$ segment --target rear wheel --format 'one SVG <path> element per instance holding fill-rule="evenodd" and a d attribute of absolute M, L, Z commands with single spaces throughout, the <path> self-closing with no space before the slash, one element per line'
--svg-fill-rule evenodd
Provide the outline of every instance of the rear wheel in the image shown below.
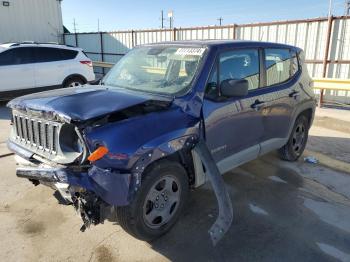
<path fill-rule="evenodd" d="M 279 154 L 281 158 L 281 159 L 289 161 L 296 161 L 302 154 L 306 146 L 307 141 L 308 137 L 309 125 L 307 118 L 303 115 L 302 115 L 297 118 L 297 119 L 294 125 L 292 132 L 288 141 L 286 145 L 279 149 Z"/>
<path fill-rule="evenodd" d="M 137 193 L 132 202 L 129 206 L 117 208 L 117 218 L 122 228 L 130 234 L 139 239 L 148 241 L 156 238 L 167 232 L 175 224 L 181 213 L 186 202 L 189 191 L 189 186 L 187 174 L 183 167 L 178 163 L 163 160 L 154 166 L 148 171 L 144 175 L 141 188 Z"/>
<path fill-rule="evenodd" d="M 64 88 L 73 87 L 77 87 L 82 85 L 85 84 L 85 81 L 82 81 L 84 80 L 78 77 L 73 77 L 71 78 L 70 78 L 64 82 L 63 86 Z"/>

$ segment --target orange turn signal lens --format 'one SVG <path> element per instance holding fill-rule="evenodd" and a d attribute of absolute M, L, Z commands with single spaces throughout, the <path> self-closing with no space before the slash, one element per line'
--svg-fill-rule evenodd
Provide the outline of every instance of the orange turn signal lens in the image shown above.
<path fill-rule="evenodd" d="M 94 152 L 92 152 L 88 158 L 88 160 L 92 162 L 96 161 L 100 159 L 109 152 L 108 148 L 107 148 L 103 146 L 99 146 Z"/>

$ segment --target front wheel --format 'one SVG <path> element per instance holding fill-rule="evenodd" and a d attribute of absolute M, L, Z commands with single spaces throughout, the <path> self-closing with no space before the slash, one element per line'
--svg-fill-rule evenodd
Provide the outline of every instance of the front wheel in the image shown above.
<path fill-rule="evenodd" d="M 279 154 L 281 159 L 289 161 L 296 161 L 302 154 L 306 146 L 308 137 L 309 125 L 307 118 L 303 114 L 296 119 L 292 132 L 288 141 L 286 145 L 279 149 Z"/>
<path fill-rule="evenodd" d="M 179 217 L 183 209 L 187 199 L 189 191 L 189 186 L 187 174 L 184 168 L 178 163 L 163 160 L 154 166 L 144 174 L 141 187 L 134 198 L 132 202 L 129 206 L 117 208 L 117 218 L 122 228 L 130 234 L 139 239 L 148 241 L 156 238 L 169 231 Z"/>

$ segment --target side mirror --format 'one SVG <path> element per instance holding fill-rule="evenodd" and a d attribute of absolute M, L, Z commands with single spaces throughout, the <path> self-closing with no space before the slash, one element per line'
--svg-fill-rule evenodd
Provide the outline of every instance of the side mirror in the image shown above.
<path fill-rule="evenodd" d="M 248 81 L 245 79 L 238 79 L 240 80 L 234 79 L 229 79 L 222 81 L 220 85 L 220 89 L 222 96 L 229 97 L 239 97 L 246 96 L 248 93 L 248 86 L 249 88 Z"/>

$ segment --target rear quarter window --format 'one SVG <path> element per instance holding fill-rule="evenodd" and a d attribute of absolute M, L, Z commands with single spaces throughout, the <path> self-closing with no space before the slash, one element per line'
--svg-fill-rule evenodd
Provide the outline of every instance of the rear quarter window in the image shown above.
<path fill-rule="evenodd" d="M 61 56 L 61 60 L 68 60 L 73 59 L 77 56 L 78 52 L 78 51 L 66 49 L 61 49 L 60 52 Z"/>
<path fill-rule="evenodd" d="M 276 49 L 272 48 L 270 49 L 265 49 L 265 66 L 266 70 L 267 86 L 270 86 L 282 83 L 287 81 L 297 73 L 299 69 L 299 66 L 296 52 L 292 51 L 288 49 Z"/>

